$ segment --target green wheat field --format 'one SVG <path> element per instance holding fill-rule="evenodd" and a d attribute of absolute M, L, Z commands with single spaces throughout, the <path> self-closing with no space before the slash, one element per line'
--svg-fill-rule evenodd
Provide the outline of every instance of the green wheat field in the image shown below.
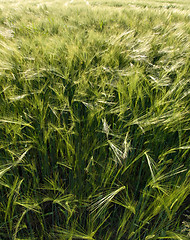
<path fill-rule="evenodd" d="M 96 240 L 146 240 L 169 239 L 188 240 L 190 236 L 190 0 L 51 0 L 13 0 L 0 0 L 0 240 L 73 240 L 77 239 Z"/>

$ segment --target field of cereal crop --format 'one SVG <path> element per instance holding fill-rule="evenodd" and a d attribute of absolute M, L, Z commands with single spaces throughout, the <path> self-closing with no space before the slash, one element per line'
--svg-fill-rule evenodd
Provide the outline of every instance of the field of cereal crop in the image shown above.
<path fill-rule="evenodd" d="M 65 240 L 79 239 L 94 240 L 142 240 L 173 239 L 188 240 L 190 235 L 190 51 L 190 0 L 82 0 L 60 1 L 0 0 L 0 240 L 52 240 L 56 239 Z"/>

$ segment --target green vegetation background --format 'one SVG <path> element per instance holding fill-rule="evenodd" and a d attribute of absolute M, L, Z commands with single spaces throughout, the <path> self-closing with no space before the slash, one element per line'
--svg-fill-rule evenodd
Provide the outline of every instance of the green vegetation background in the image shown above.
<path fill-rule="evenodd" d="M 89 5 L 84 1 L 75 1 L 71 3 L 64 1 L 0 1 L 0 221 L 0 240 L 12 239 L 85 239 L 108 240 L 189 239 L 190 231 L 189 223 L 190 179 L 190 133 L 190 20 L 189 1 L 126 1 L 122 0 L 112 1 L 90 0 Z"/>

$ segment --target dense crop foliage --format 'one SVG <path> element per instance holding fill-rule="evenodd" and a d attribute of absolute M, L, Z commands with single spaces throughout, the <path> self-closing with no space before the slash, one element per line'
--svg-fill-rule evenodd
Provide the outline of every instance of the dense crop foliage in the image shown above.
<path fill-rule="evenodd" d="M 121 0 L 115 1 L 91 0 L 87 6 L 87 1 L 76 1 L 66 4 L 62 1 L 18 1 L 0 1 L 0 179 L 0 240 L 31 239 L 84 239 L 109 240 L 188 239 L 190 234 L 189 206 L 190 194 L 190 70 L 190 14 L 187 1 L 137 1 L 133 2 Z"/>

